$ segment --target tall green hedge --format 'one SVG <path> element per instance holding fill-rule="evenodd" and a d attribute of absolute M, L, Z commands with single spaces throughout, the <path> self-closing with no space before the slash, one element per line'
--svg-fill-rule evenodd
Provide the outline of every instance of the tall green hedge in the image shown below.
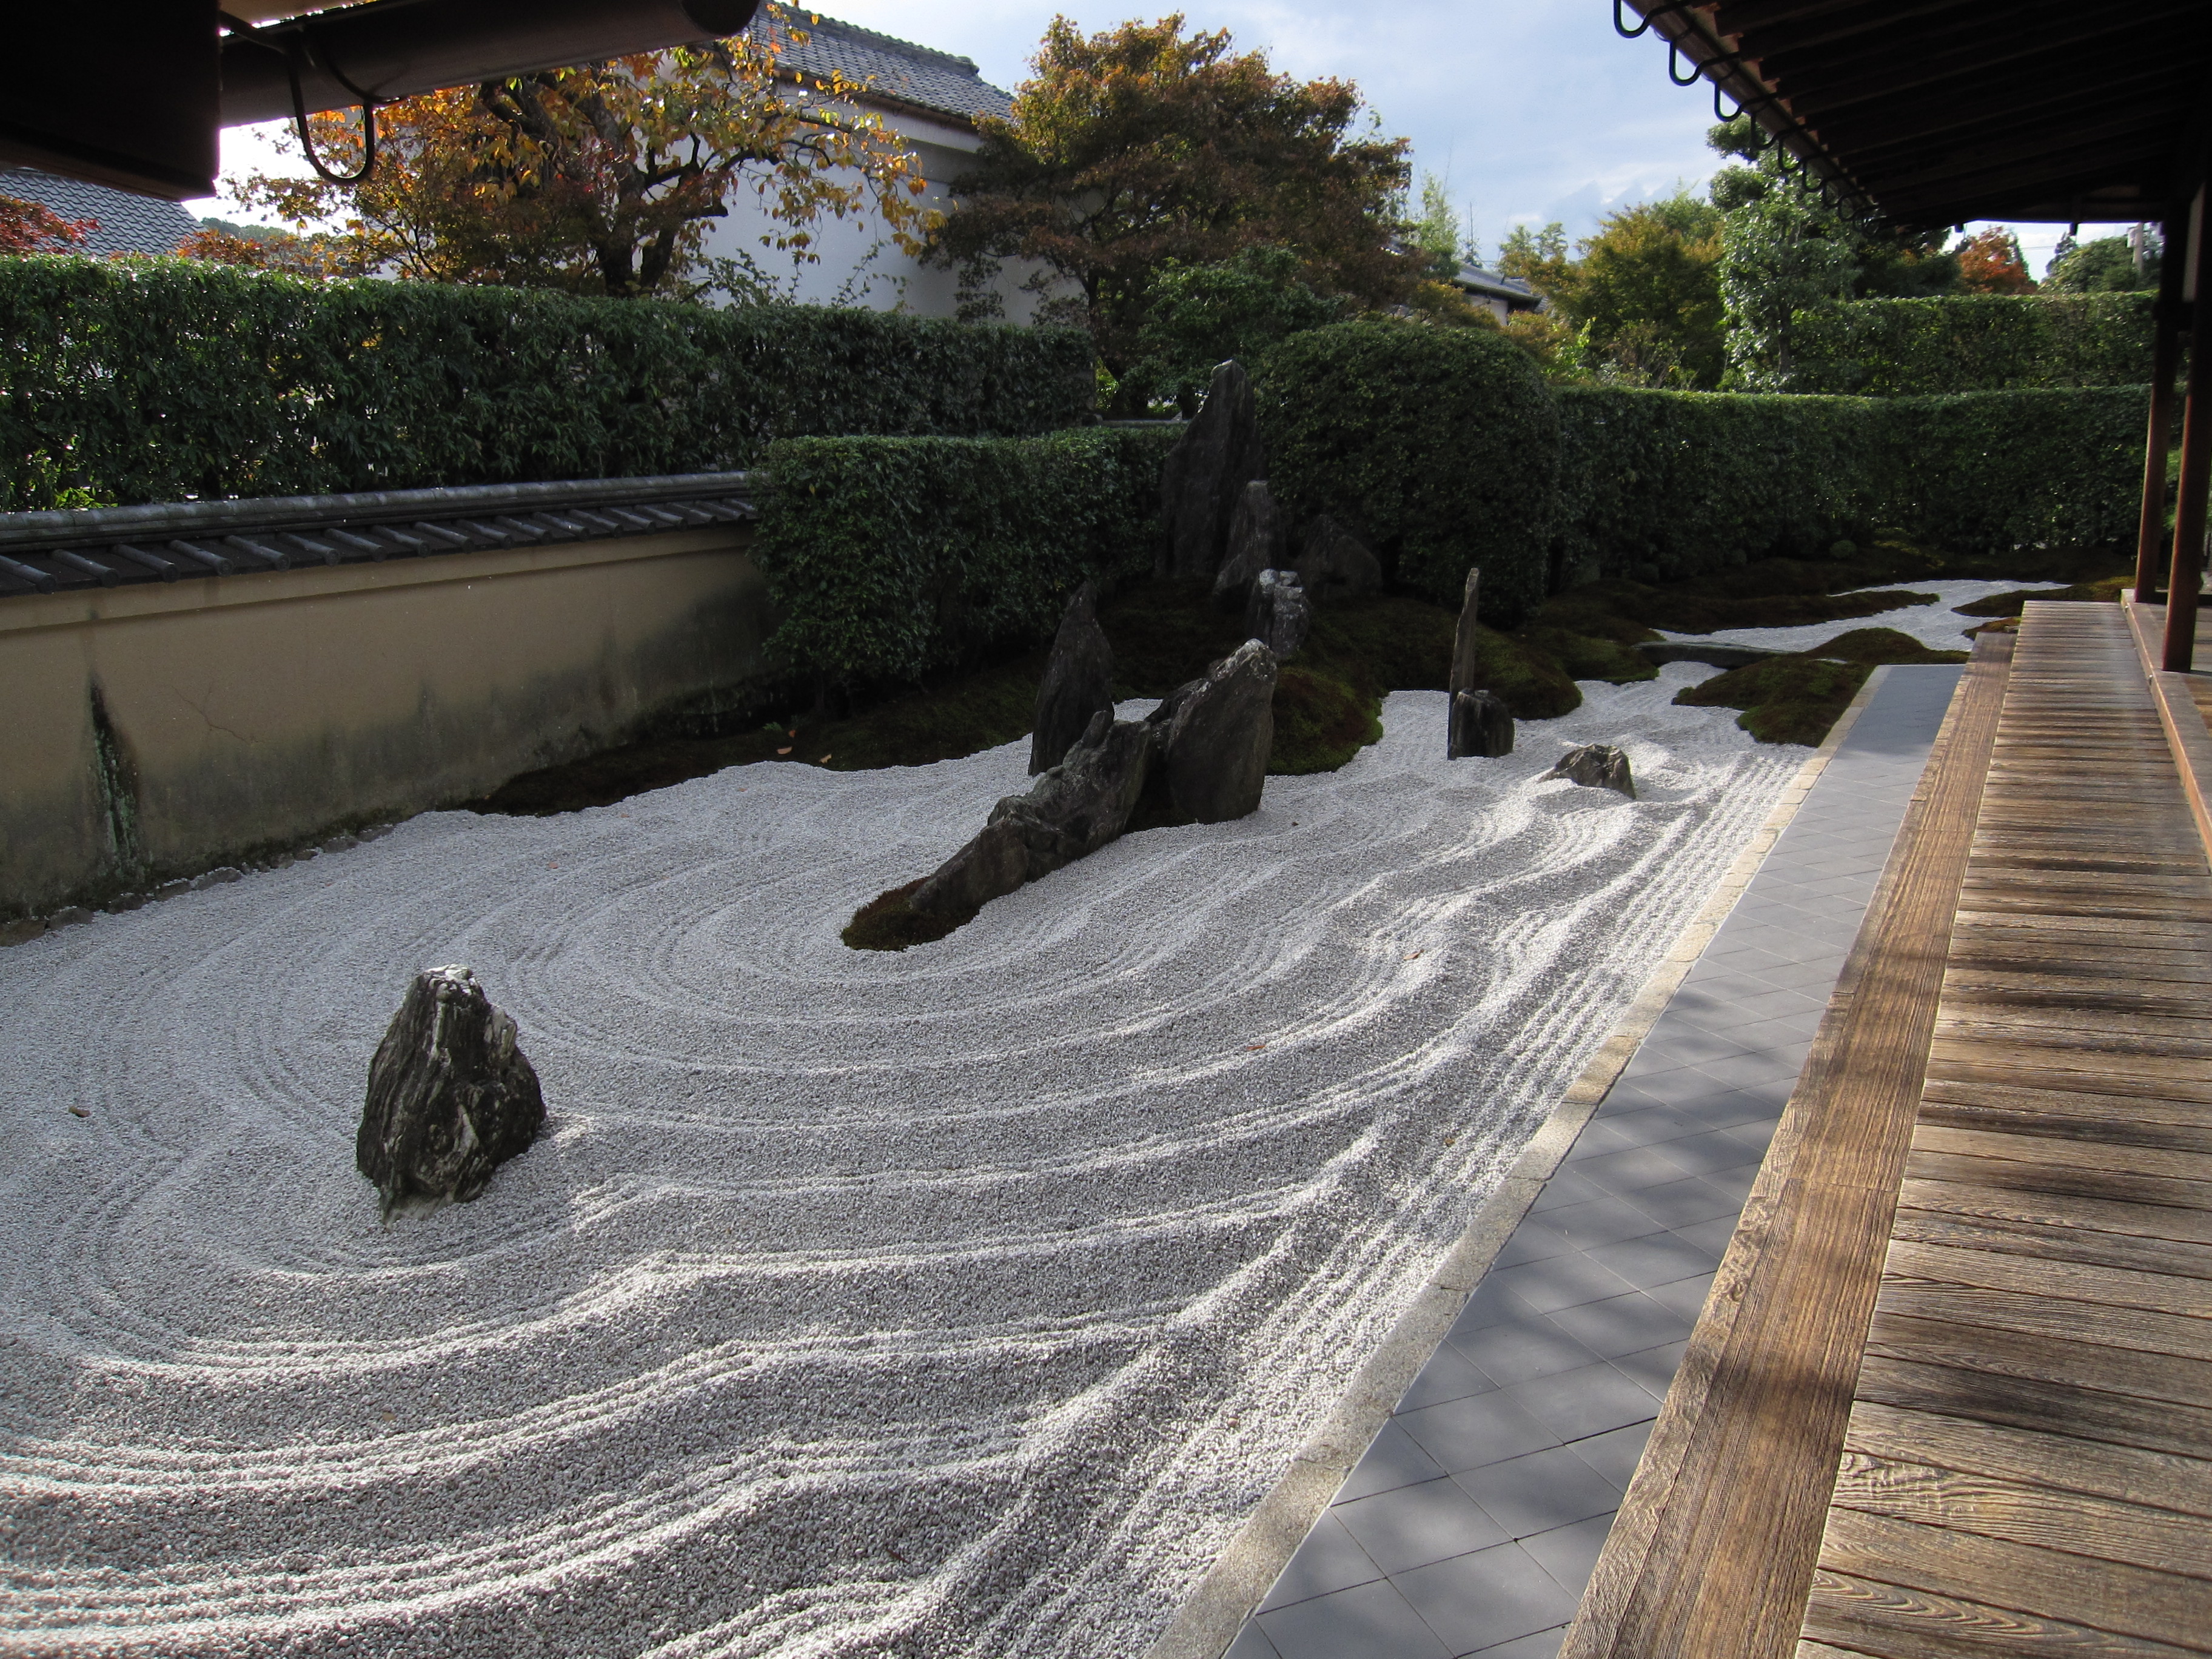
<path fill-rule="evenodd" d="M 35 508 L 87 501 L 111 503 L 681 472 L 751 465 L 774 438 L 805 434 L 1031 434 L 1080 419 L 1094 397 L 1090 343 L 1079 332 L 988 327 L 857 311 L 778 307 L 720 310 L 683 304 L 586 299 L 511 289 L 368 281 L 323 284 L 183 261 L 40 257 L 0 261 L 0 507 Z"/>
<path fill-rule="evenodd" d="M 1889 428 L 1885 406 L 1869 399 L 1616 389 L 1560 388 L 1562 463 L 1553 586 L 1595 573 L 1654 580 L 1681 579 L 1769 556 L 1818 556 L 1839 538 L 1862 534 L 1876 516 L 1885 495 Z"/>
<path fill-rule="evenodd" d="M 1086 579 L 1112 580 L 1151 567 L 1158 527 L 1158 476 L 1174 432 L 1096 427 L 1018 441 L 917 438 L 787 439 L 770 446 L 767 463 L 775 487 L 766 501 L 753 546 L 781 620 L 769 645 L 793 670 L 845 687 L 890 680 L 912 681 L 1010 645 L 1025 645 L 1050 633 L 1076 586 Z"/>
<path fill-rule="evenodd" d="M 2009 389 L 2111 386 L 2147 383 L 2151 375 L 2153 295 L 2146 292 L 2048 296 L 1970 295 L 1863 301 L 1802 312 L 1792 319 L 1790 386 L 1793 392 L 1900 396 Z"/>
<path fill-rule="evenodd" d="M 1300 519 L 1325 512 L 1363 533 L 1399 583 L 1455 605 L 1469 565 L 1482 567 L 1487 608 L 1499 615 L 1541 599 L 1547 586 L 1546 547 L 1559 477 L 1559 407 L 1527 354 L 1494 331 L 1436 329 L 1409 322 L 1364 320 L 1294 334 L 1267 356 L 1257 389 L 1272 492 Z"/>

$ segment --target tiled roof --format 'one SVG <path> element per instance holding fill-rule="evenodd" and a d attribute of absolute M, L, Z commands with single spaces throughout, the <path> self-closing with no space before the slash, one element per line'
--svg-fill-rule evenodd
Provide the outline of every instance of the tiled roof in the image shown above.
<path fill-rule="evenodd" d="M 1524 282 L 1470 264 L 1462 264 L 1456 278 L 1459 286 L 1468 291 L 1504 299 L 1510 307 L 1534 309 L 1541 305 L 1541 297 Z"/>
<path fill-rule="evenodd" d="M 899 103 L 970 120 L 979 116 L 1006 117 L 1012 112 L 1012 96 L 980 79 L 976 64 L 971 59 L 911 43 L 796 8 L 779 7 L 774 21 L 764 6 L 750 27 L 757 39 L 774 27 L 805 33 L 805 44 L 783 50 L 781 62 L 798 71 L 819 74 L 837 70 L 847 79 Z"/>
<path fill-rule="evenodd" d="M 30 169 L 0 168 L 0 194 L 45 205 L 66 220 L 96 220 L 80 248 L 95 255 L 119 252 L 170 254 L 198 228 L 198 222 L 178 204 Z"/>

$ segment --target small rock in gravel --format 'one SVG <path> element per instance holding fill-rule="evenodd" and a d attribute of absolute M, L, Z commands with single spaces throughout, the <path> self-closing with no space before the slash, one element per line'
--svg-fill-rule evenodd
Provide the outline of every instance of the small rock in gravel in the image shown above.
<path fill-rule="evenodd" d="M 325 853 L 336 853 L 350 849 L 359 844 L 357 838 L 349 834 L 342 833 L 328 839 L 320 844 L 320 850 Z"/>
<path fill-rule="evenodd" d="M 520 1048 L 515 1022 L 493 1005 L 470 969 L 457 964 L 418 972 L 372 1062 L 356 1147 L 357 1168 L 378 1187 L 386 1219 L 397 1208 L 472 1200 L 483 1191 L 495 1166 L 526 1149 L 544 1123 L 544 1108 L 538 1079 Z"/>
<path fill-rule="evenodd" d="M 234 883 L 242 878 L 243 872 L 233 866 L 220 866 L 204 872 L 191 879 L 188 884 L 190 890 L 202 890 L 216 885 Z"/>
<path fill-rule="evenodd" d="M 155 901 L 165 901 L 191 890 L 191 883 L 183 878 L 178 878 L 161 884 L 155 889 L 149 896 Z"/>
<path fill-rule="evenodd" d="M 72 906 L 64 908 L 52 914 L 47 919 L 50 927 L 59 927 L 88 922 L 94 919 L 94 913 L 86 908 Z"/>
<path fill-rule="evenodd" d="M 1487 690 L 1456 692 L 1451 699 L 1447 752 L 1449 758 L 1501 757 L 1511 753 L 1514 744 L 1514 719 L 1503 700 Z"/>
<path fill-rule="evenodd" d="M 1571 748 L 1539 781 L 1563 778 L 1585 787 L 1610 788 L 1635 799 L 1636 792 L 1627 757 L 1620 747 L 1608 744 L 1587 744 Z"/>
<path fill-rule="evenodd" d="M 142 908 L 149 902 L 147 895 L 137 892 L 129 892 L 116 896 L 107 902 L 105 908 L 111 914 L 123 914 Z"/>

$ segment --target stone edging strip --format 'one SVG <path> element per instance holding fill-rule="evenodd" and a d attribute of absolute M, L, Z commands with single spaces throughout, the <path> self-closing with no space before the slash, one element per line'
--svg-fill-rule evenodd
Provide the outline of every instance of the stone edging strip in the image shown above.
<path fill-rule="evenodd" d="M 1466 1303 L 1741 896 L 1889 671 L 1880 666 L 1785 788 L 1776 805 L 1594 1055 L 1382 1343 L 1355 1373 L 1338 1402 L 1200 1582 L 1145 1659 L 1220 1659 L 1462 1310 Z"/>

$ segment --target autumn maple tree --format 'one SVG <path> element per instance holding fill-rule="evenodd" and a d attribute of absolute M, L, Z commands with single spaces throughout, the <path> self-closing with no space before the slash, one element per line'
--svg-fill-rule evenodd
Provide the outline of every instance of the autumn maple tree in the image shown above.
<path fill-rule="evenodd" d="M 696 292 L 706 229 L 739 191 L 755 191 L 772 216 L 763 248 L 801 262 L 815 260 L 813 229 L 823 219 L 873 210 L 901 247 L 919 252 L 928 228 L 924 183 L 905 141 L 854 101 L 860 88 L 836 74 L 795 73 L 783 54 L 806 37 L 774 5 L 750 35 L 422 94 L 378 108 L 376 165 L 357 183 L 255 175 L 234 188 L 244 205 L 269 210 L 298 227 L 338 225 L 315 256 L 337 271 L 380 270 L 425 281 L 525 285 L 620 297 Z M 310 137 L 333 173 L 356 171 L 362 145 L 356 116 L 341 112 L 310 118 Z M 210 245 L 200 252 L 249 264 L 287 263 L 276 250 Z"/>
<path fill-rule="evenodd" d="M 1959 264 L 1959 287 L 1962 291 L 2016 295 L 2032 291 L 2035 288 L 2014 233 L 2004 227 L 1990 227 L 1966 240 L 1954 250 Z"/>
<path fill-rule="evenodd" d="M 87 234 L 96 228 L 96 220 L 68 220 L 43 204 L 0 195 L 0 255 L 69 251 L 80 246 Z"/>
<path fill-rule="evenodd" d="M 957 204 L 936 231 L 933 255 L 975 279 L 1006 258 L 1035 262 L 1045 316 L 1087 325 L 1108 371 L 1120 377 L 1137 358 L 1159 273 L 1225 264 L 1247 250 L 1273 246 L 1294 252 L 1300 281 L 1316 294 L 1372 307 L 1406 299 L 1423 276 L 1428 255 L 1411 243 L 1401 208 L 1410 175 L 1407 140 L 1381 137 L 1367 123 L 1358 87 L 1340 79 L 1300 82 L 1273 71 L 1261 52 L 1235 53 L 1227 31 L 1186 33 L 1181 14 L 1087 36 L 1063 15 L 1052 22 L 1007 120 L 984 120 L 974 170 L 956 182 Z"/>

